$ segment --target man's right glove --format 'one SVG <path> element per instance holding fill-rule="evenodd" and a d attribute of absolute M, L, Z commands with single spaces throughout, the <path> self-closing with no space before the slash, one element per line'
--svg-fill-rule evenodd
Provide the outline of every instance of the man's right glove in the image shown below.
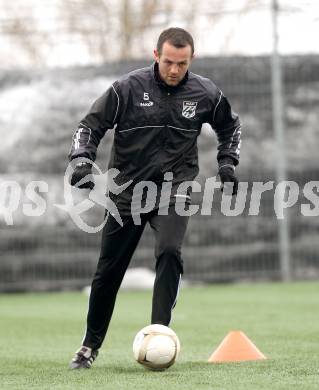
<path fill-rule="evenodd" d="M 89 163 L 85 162 L 81 162 L 76 165 L 73 173 L 71 177 L 70 183 L 71 185 L 81 189 L 88 188 L 92 190 L 94 187 L 94 180 L 92 174 L 92 165 Z M 77 185 L 84 177 L 89 176 L 86 182 L 80 185 Z"/>
<path fill-rule="evenodd" d="M 222 193 L 224 190 L 226 195 L 236 195 L 238 191 L 238 180 L 236 176 L 235 175 L 235 168 L 233 164 L 227 161 L 223 162 L 224 161 L 220 161 L 218 174 L 219 174 L 222 185 L 221 188 Z"/>

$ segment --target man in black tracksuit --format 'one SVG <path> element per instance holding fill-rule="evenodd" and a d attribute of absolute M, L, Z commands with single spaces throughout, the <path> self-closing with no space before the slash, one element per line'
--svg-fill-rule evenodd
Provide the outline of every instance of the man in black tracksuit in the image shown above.
<path fill-rule="evenodd" d="M 76 353 L 70 364 L 70 368 L 90 368 L 105 337 L 112 314 L 118 289 L 147 222 L 154 231 L 155 239 L 156 276 L 154 285 L 151 322 L 169 326 L 172 310 L 175 305 L 183 267 L 181 248 L 189 217 L 176 213 L 175 202 L 190 203 L 190 192 L 179 194 L 179 184 L 192 180 L 198 175 L 198 162 L 197 139 L 203 123 L 209 123 L 216 132 L 219 144 L 217 157 L 221 183 L 232 182 L 234 195 L 237 191 L 238 182 L 234 174 L 235 167 L 238 163 L 241 131 L 238 116 L 233 112 L 227 99 L 212 81 L 188 71 L 194 52 L 194 44 L 190 34 L 181 28 L 170 28 L 161 33 L 154 53 L 155 61 L 151 66 L 131 72 L 118 80 L 96 101 L 75 132 L 70 153 L 70 159 L 86 158 L 77 164 L 71 178 L 71 184 L 76 186 L 78 182 L 91 173 L 92 166 L 86 159 L 94 161 L 99 143 L 107 130 L 115 128 L 114 139 L 109 168 L 117 168 L 120 172 L 116 179 L 118 186 L 131 181 L 130 185 L 119 194 L 109 194 L 122 218 L 122 226 L 109 214 L 103 231 L 100 258 L 92 284 L 87 319 L 87 330 L 81 347 Z M 152 181 L 159 190 L 168 176 L 172 184 L 172 190 L 167 201 L 167 213 L 160 213 L 160 201 L 158 196 L 151 210 L 143 213 L 139 224 L 134 223 L 132 216 L 132 203 L 135 185 L 143 181 Z M 92 189 L 94 185 L 92 175 L 90 180 L 78 187 Z"/>

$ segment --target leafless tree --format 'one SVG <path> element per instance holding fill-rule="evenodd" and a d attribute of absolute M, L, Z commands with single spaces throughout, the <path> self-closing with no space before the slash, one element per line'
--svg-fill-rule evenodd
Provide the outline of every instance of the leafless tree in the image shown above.
<path fill-rule="evenodd" d="M 41 0 L 41 4 L 45 4 L 52 9 L 52 16 L 49 12 L 43 16 L 34 12 L 41 5 L 37 0 L 16 0 L 10 3 L 6 0 L 0 0 L 0 33 L 9 37 L 13 44 L 22 51 L 32 64 L 45 64 L 48 58 L 47 54 L 51 49 L 55 49 L 62 43 L 66 48 L 75 47 L 82 50 L 86 63 L 88 55 L 92 58 L 92 62 L 105 62 L 114 59 L 123 59 L 140 58 L 150 54 L 150 46 L 159 32 L 172 24 L 184 27 L 194 34 L 202 30 L 199 24 L 199 17 L 208 22 L 210 33 L 217 27 L 229 10 L 230 3 L 226 0 L 213 0 L 208 2 L 204 0 L 189 0 L 185 2 L 181 0 L 69 0 Z M 249 7 L 255 6 L 259 2 L 255 0 L 246 0 L 242 11 L 237 11 L 239 19 Z M 234 33 L 232 29 L 222 45 L 225 49 Z"/>
<path fill-rule="evenodd" d="M 110 54 L 110 32 L 111 28 L 110 24 L 111 20 L 111 10 L 107 1 L 101 0 L 70 0 L 59 5 L 59 14 L 62 21 L 66 36 L 75 40 L 83 45 L 91 56 L 101 61 L 108 61 Z"/>
<path fill-rule="evenodd" d="M 10 4 L 4 4 L 3 0 L 1 0 L 0 3 L 1 10 L 0 25 L 0 34 L 6 37 L 12 46 L 12 54 L 16 50 L 24 54 L 27 62 L 41 66 L 46 64 L 46 52 L 51 47 L 51 43 L 50 35 L 40 30 L 32 13 L 32 8 L 25 7 L 23 8 L 10 6 Z"/>

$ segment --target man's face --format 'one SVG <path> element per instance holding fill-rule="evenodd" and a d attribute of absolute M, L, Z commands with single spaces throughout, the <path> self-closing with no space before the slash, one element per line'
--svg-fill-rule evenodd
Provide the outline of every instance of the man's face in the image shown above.
<path fill-rule="evenodd" d="M 159 53 L 155 48 L 154 53 L 155 59 L 159 66 L 159 73 L 161 78 L 166 84 L 170 86 L 174 86 L 178 85 L 185 75 L 191 63 L 193 57 L 191 52 L 192 52 L 190 44 L 182 48 L 177 48 L 172 45 L 168 42 L 164 42 L 161 53 Z"/>

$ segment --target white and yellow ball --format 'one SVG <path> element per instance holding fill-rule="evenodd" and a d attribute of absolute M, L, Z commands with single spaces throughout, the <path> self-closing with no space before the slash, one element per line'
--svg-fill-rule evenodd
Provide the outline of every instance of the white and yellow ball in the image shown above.
<path fill-rule="evenodd" d="M 147 326 L 140 330 L 135 337 L 133 344 L 133 350 L 134 356 L 138 363 L 142 364 L 145 367 L 152 370 L 163 370 L 171 366 L 177 358 L 180 351 L 180 342 L 175 332 L 171 328 L 158 324 L 153 324 L 148 326 Z"/>

